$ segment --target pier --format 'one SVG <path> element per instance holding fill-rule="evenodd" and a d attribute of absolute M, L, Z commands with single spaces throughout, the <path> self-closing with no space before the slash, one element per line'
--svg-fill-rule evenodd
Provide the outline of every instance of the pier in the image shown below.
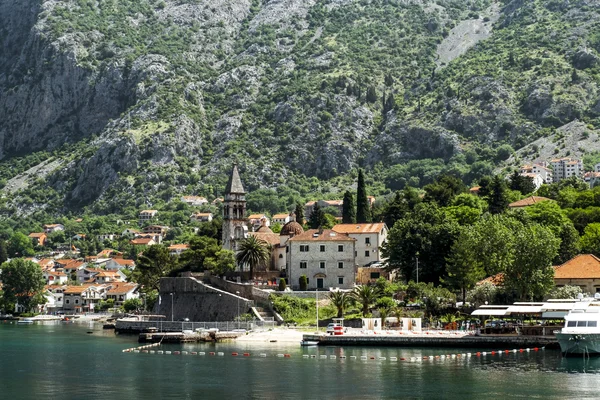
<path fill-rule="evenodd" d="M 490 348 L 494 349 L 540 347 L 552 348 L 558 345 L 556 338 L 552 336 L 499 335 L 443 335 L 436 332 L 417 334 L 388 334 L 384 333 L 370 334 L 327 335 L 317 334 L 303 334 L 303 340 L 317 342 L 319 346 L 386 346 L 409 347 L 435 347 L 458 348 Z"/>
<path fill-rule="evenodd" d="M 221 332 L 211 331 L 191 332 L 185 331 L 187 332 L 164 332 L 142 333 L 139 334 L 138 343 L 182 343 L 205 342 L 219 342 L 233 340 L 246 333 L 240 332 Z"/>

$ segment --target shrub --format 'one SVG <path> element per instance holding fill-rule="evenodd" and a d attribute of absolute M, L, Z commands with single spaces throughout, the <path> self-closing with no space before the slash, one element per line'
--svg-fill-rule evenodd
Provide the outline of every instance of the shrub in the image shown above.
<path fill-rule="evenodd" d="M 308 287 L 308 281 L 306 276 L 304 275 L 302 275 L 299 280 L 299 284 L 301 292 L 302 291 L 306 291 Z"/>
<path fill-rule="evenodd" d="M 285 291 L 285 290 L 287 286 L 285 278 L 281 278 L 279 282 L 279 291 Z"/>

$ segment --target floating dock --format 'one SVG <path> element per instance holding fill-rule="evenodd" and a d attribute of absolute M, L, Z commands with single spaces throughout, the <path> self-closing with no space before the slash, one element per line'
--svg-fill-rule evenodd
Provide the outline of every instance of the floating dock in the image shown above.
<path fill-rule="evenodd" d="M 553 348 L 558 345 L 556 338 L 552 336 L 484 335 L 479 336 L 471 335 L 436 335 L 435 333 L 415 335 L 406 335 L 380 333 L 376 334 L 355 334 L 334 336 L 328 335 L 306 334 L 302 336 L 304 341 L 316 342 L 320 346 L 385 346 L 408 347 L 431 347 L 464 348 L 525 348 L 542 347 Z"/>
<path fill-rule="evenodd" d="M 223 341 L 234 340 L 245 333 L 238 332 L 225 332 L 203 331 L 201 332 L 164 332 L 142 333 L 139 334 L 138 343 L 177 343 L 210 342 L 221 342 Z"/>

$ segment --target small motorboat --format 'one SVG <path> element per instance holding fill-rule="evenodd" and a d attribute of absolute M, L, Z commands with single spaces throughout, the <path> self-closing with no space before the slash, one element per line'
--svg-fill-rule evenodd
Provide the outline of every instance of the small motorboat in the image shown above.
<path fill-rule="evenodd" d="M 318 346 L 319 342 L 318 341 L 302 340 L 300 343 L 301 346 Z"/>
<path fill-rule="evenodd" d="M 27 318 L 17 321 L 17 324 L 32 324 L 35 322 L 30 318 Z"/>

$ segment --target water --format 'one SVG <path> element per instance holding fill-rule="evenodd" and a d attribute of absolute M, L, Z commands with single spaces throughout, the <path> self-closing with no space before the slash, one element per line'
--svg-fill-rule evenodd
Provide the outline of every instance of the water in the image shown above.
<path fill-rule="evenodd" d="M 392 362 L 389 357 L 405 358 L 473 351 L 469 350 L 336 347 L 302 348 L 295 344 L 196 344 L 163 346 L 162 350 L 223 351 L 225 356 L 162 355 L 122 353 L 122 349 L 137 346 L 136 336 L 116 336 L 110 331 L 103 331 L 99 325 L 56 324 L 47 325 L 30 325 L 0 324 L 0 399 L 230 399 L 305 399 L 328 398 L 360 399 L 367 398 L 507 398 L 574 399 L 599 398 L 600 388 L 600 359 L 562 358 L 558 351 L 545 351 L 442 361 Z M 387 361 L 359 359 L 363 356 L 387 357 Z M 338 356 L 335 360 L 318 358 L 321 354 Z M 277 358 L 277 353 L 289 353 L 292 358 Z M 316 359 L 302 359 L 303 354 L 317 355 Z M 241 357 L 244 351 L 250 352 L 252 357 Z M 339 355 L 347 355 L 347 360 L 340 360 Z M 231 352 L 239 352 L 240 356 L 232 357 Z M 267 354 L 266 358 L 257 357 L 261 353 Z M 358 356 L 357 360 L 350 360 L 351 355 Z"/>

